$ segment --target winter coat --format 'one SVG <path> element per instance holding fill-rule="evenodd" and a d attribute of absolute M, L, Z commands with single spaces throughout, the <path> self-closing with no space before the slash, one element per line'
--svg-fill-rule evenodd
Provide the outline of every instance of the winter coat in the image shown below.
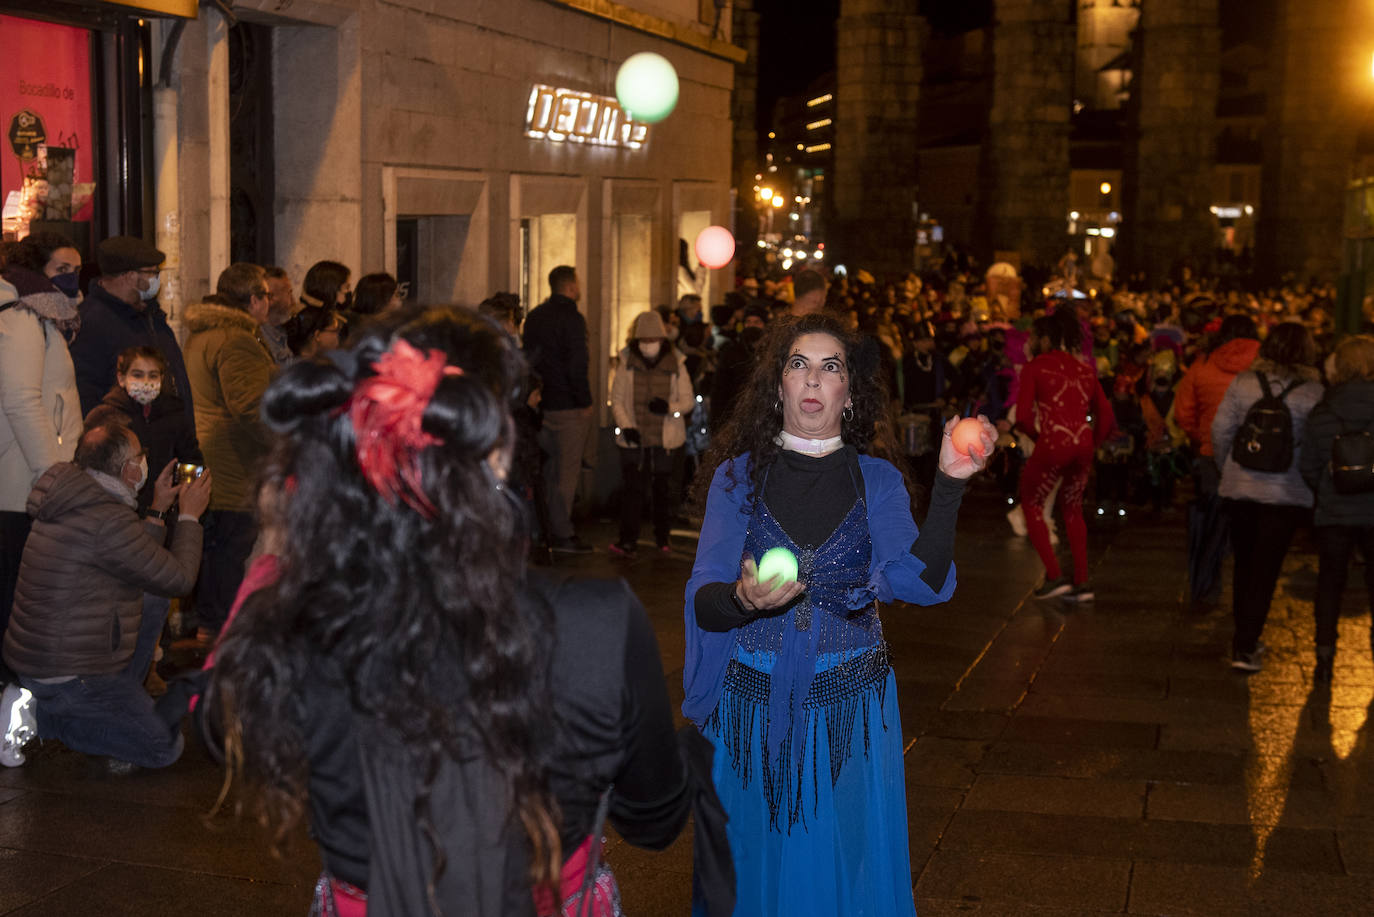
<path fill-rule="evenodd" d="M 191 387 L 182 351 L 167 321 L 166 315 L 156 301 L 148 301 L 144 310 L 139 311 L 106 291 L 98 281 L 91 284 L 87 295 L 80 308 L 81 328 L 70 348 L 80 395 L 82 417 L 95 409 L 116 379 L 117 357 L 123 351 L 134 346 L 150 346 L 159 350 L 168 364 L 168 374 L 175 386 L 175 394 L 181 397 L 188 421 L 194 426 L 195 421 L 190 404 Z"/>
<path fill-rule="evenodd" d="M 21 305 L 0 310 L 0 511 L 24 513 L 30 492 L 42 473 L 55 463 L 71 460 L 82 429 L 79 395 L 72 360 L 65 340 L 54 324 Z"/>
<path fill-rule="evenodd" d="M 1248 411 L 1263 395 L 1256 372 L 1264 372 L 1275 395 L 1295 380 L 1292 375 L 1282 374 L 1277 366 L 1261 359 L 1254 362 L 1251 369 L 1236 376 L 1217 409 L 1211 428 L 1211 441 L 1216 447 L 1215 457 L 1222 472 L 1219 494 L 1224 498 L 1273 504 L 1309 507 L 1313 506 L 1313 495 L 1300 472 L 1303 440 L 1307 418 L 1324 393 L 1315 369 L 1303 372 L 1303 381 L 1284 398 L 1291 416 L 1294 447 L 1293 461 L 1284 473 L 1256 472 L 1238 465 L 1231 457 L 1232 443 Z"/>
<path fill-rule="evenodd" d="M 19 674 L 34 678 L 117 673 L 126 666 L 134 653 L 145 591 L 164 596 L 183 595 L 192 589 L 200 565 L 202 527 L 187 520 L 176 525 L 170 550 L 161 545 L 166 530 L 158 524 L 141 520 L 133 508 L 105 489 L 89 472 L 64 461 L 46 471 L 29 497 L 28 512 L 35 519 L 21 562 L 12 613 L 4 640 L 3 659 Z"/>
<path fill-rule="evenodd" d="M 1336 436 L 1343 433 L 1374 432 L 1374 380 L 1356 380 L 1330 387 L 1307 419 L 1300 458 L 1300 469 L 1303 479 L 1316 496 L 1316 507 L 1314 521 L 1316 525 L 1374 526 L 1374 493 L 1339 494 L 1334 489 L 1331 470 L 1332 444 Z"/>
<path fill-rule="evenodd" d="M 200 304 L 187 308 L 184 321 L 189 333 L 185 348 L 187 368 L 191 381 L 199 442 L 213 480 L 210 510 L 249 512 L 254 510 L 254 487 L 259 466 L 270 446 L 270 435 L 259 416 L 260 403 L 276 365 L 259 339 L 257 323 L 245 311 L 213 304 Z"/>
<path fill-rule="evenodd" d="M 1227 342 L 1207 356 L 1201 357 L 1189 368 L 1177 387 L 1174 411 L 1177 422 L 1193 442 L 1200 445 L 1200 455 L 1214 456 L 1212 433 L 1213 420 L 1224 396 L 1236 375 L 1248 368 L 1258 355 L 1259 342 L 1253 339 L 1241 338 Z"/>
<path fill-rule="evenodd" d="M 147 454 L 149 478 L 138 494 L 140 508 L 149 506 L 153 497 L 156 479 L 168 462 L 175 458 L 179 463 L 203 464 L 204 460 L 193 427 L 186 419 L 184 408 L 180 398 L 166 390 L 162 391 L 147 409 L 133 400 L 125 390 L 116 384 L 106 394 L 100 405 L 86 417 L 85 426 L 90 428 L 112 420 L 126 424 L 134 431 Z"/>
<path fill-rule="evenodd" d="M 526 319 L 523 330 L 523 347 L 531 368 L 543 382 L 541 406 L 547 411 L 568 410 L 589 407 L 592 403 L 588 373 L 589 357 L 586 322 L 573 299 L 556 294 L 533 310 Z"/>
<path fill-rule="evenodd" d="M 683 446 L 686 440 L 685 417 L 695 408 L 695 395 L 686 366 L 686 359 L 666 345 L 661 357 L 651 370 L 636 351 L 628 347 L 621 350 L 611 389 L 612 410 L 616 426 L 621 429 L 632 428 L 640 429 L 642 435 L 645 420 L 662 423 L 662 447 L 668 451 Z M 669 412 L 663 416 L 648 414 L 646 405 L 636 405 L 635 374 L 648 372 L 664 372 L 672 374 L 667 400 Z M 632 446 L 621 436 L 617 436 L 616 444 L 624 449 Z"/>

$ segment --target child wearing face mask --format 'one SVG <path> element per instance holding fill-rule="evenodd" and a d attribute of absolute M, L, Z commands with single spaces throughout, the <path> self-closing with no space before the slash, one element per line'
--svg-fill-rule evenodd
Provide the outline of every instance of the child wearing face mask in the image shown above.
<path fill-rule="evenodd" d="M 177 395 L 167 371 L 167 363 L 160 350 L 145 345 L 123 350 L 116 359 L 116 383 L 84 420 L 87 428 L 113 420 L 129 425 L 146 449 L 149 471 L 138 493 L 140 511 L 146 510 L 153 498 L 154 482 L 169 462 L 203 465 L 204 461 L 194 430 L 187 418 L 182 399 Z"/>
<path fill-rule="evenodd" d="M 685 420 L 695 406 L 695 394 L 683 355 L 667 344 L 665 324 L 656 311 L 645 311 L 635 318 L 627 345 L 620 353 L 612 383 L 611 399 L 621 457 L 622 483 L 620 539 L 609 547 L 612 553 L 626 558 L 635 556 L 647 489 L 650 493 L 655 543 L 661 552 L 670 552 L 669 536 L 671 525 L 670 482 L 674 459 L 686 442 Z"/>

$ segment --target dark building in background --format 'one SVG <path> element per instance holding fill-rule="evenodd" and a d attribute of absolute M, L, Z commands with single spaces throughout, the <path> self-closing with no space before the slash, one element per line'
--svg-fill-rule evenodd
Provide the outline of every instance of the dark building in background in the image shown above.
<path fill-rule="evenodd" d="M 1139 273 L 1157 283 L 1186 269 L 1231 271 L 1274 280 L 1285 274 L 1333 278 L 1340 265 L 1342 194 L 1354 172 L 1356 134 L 1374 109 L 1370 56 L 1374 43 L 1374 10 L 1355 0 L 1006 0 L 959 4 L 842 0 L 831 34 L 837 51 L 830 147 L 808 153 L 807 120 L 796 101 L 815 97 L 819 82 L 786 92 L 764 129 L 777 135 L 754 162 L 755 180 L 740 193 L 758 201 L 754 186 L 774 190 L 768 169 L 803 165 L 824 174 L 825 193 L 810 195 L 824 226 L 827 256 L 888 274 L 942 259 L 950 245 L 971 250 L 981 258 L 1050 265 L 1069 249 L 1085 264 L 1105 250 L 1115 257 L 1119 276 Z M 798 204 L 789 187 L 786 208 Z"/>

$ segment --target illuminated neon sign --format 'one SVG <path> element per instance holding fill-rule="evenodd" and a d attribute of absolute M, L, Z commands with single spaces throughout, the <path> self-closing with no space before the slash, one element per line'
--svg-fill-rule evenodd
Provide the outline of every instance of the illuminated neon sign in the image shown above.
<path fill-rule="evenodd" d="M 647 142 L 648 125 L 630 118 L 613 97 L 599 96 L 584 92 L 536 84 L 532 89 L 527 110 L 525 132 L 527 137 L 558 142 L 574 142 L 639 149 Z"/>

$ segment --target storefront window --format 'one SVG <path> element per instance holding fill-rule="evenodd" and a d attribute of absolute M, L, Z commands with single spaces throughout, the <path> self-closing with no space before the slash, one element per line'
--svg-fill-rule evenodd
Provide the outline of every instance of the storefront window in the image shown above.
<path fill-rule="evenodd" d="M 5 133 L 0 154 L 0 196 L 3 200 L 3 235 L 6 240 L 18 239 L 40 228 L 69 229 L 72 222 L 89 222 L 92 218 L 92 197 L 95 189 L 94 144 L 89 30 L 0 15 L 0 42 L 6 50 L 0 66 L 0 127 Z"/>

